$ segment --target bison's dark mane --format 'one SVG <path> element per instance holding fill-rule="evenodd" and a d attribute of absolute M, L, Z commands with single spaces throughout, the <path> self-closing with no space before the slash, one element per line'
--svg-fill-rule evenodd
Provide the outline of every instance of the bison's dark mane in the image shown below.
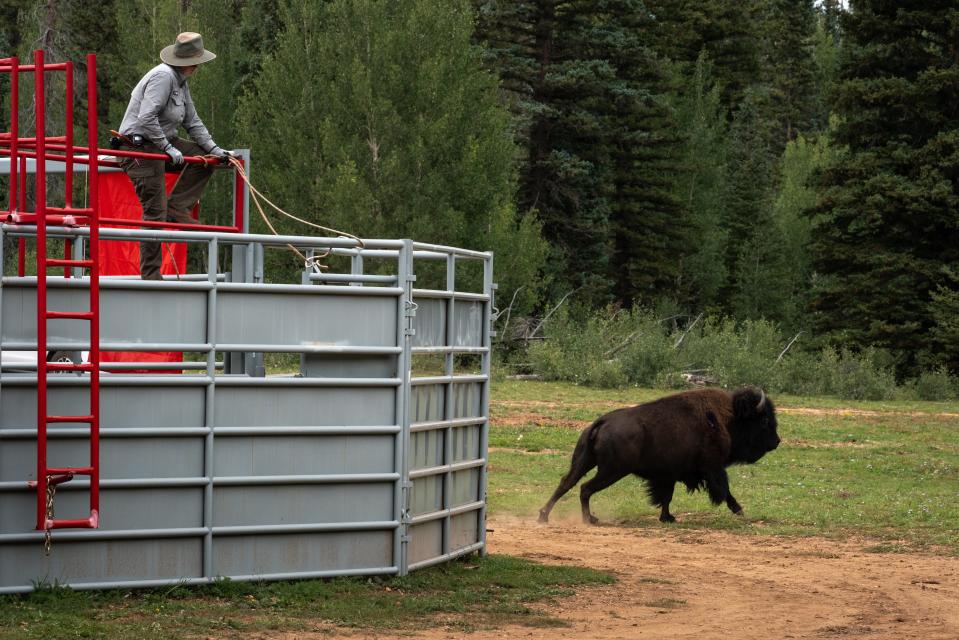
<path fill-rule="evenodd" d="M 745 464 L 754 463 L 768 451 L 765 439 L 771 428 L 774 433 L 777 426 L 773 402 L 762 392 L 752 388 L 743 388 L 732 393 L 733 415 L 732 419 L 727 427 L 731 436 L 730 464 Z M 756 408 L 762 400 L 762 408 Z"/>

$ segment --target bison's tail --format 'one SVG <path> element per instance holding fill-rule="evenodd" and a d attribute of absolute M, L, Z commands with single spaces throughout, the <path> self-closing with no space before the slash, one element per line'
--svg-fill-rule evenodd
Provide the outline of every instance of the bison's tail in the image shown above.
<path fill-rule="evenodd" d="M 575 447 L 572 457 L 570 469 L 562 478 L 557 488 L 549 500 L 539 512 L 539 522 L 546 522 L 550 512 L 557 501 L 578 483 L 580 479 L 597 465 L 594 447 L 595 437 L 603 423 L 601 417 L 583 431 Z"/>
<path fill-rule="evenodd" d="M 570 470 L 566 477 L 575 477 L 574 484 L 588 472 L 596 466 L 596 458 L 594 446 L 595 439 L 598 432 L 603 423 L 600 419 L 593 423 L 581 433 L 573 452 L 572 457 Z"/>

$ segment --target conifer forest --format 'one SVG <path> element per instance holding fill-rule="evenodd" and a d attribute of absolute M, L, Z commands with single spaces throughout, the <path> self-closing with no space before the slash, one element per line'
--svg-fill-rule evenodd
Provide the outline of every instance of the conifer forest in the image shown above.
<path fill-rule="evenodd" d="M 99 130 L 117 129 L 133 87 L 180 31 L 197 31 L 217 57 L 189 80 L 197 112 L 222 147 L 252 149 L 252 180 L 286 211 L 364 237 L 402 237 L 495 252 L 501 371 L 600 385 L 678 386 L 694 379 L 728 386 L 747 383 L 798 394 L 947 399 L 959 393 L 959 0 L 294 0 L 0 0 L 0 50 L 5 57 L 43 49 L 51 60 L 82 62 L 85 53 L 98 53 Z M 204 221 L 214 224 L 230 215 L 226 180 L 204 195 Z M 302 269 L 281 254 L 269 257 L 271 270 Z M 7 78 L 0 80 L 0 118 L 9 121 Z M 279 233 L 307 234 L 293 222 L 276 220 Z M 269 232 L 252 216 L 253 232 Z"/>

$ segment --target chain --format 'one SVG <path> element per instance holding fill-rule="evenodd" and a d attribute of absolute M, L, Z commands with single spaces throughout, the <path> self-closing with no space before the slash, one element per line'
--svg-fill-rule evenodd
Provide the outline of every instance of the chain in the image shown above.
<path fill-rule="evenodd" d="M 56 484 L 48 480 L 46 491 L 46 518 L 48 522 L 53 520 L 54 514 L 54 498 L 56 490 Z M 50 555 L 52 547 L 52 533 L 50 527 L 46 525 L 44 535 L 44 548 L 46 557 Z"/>

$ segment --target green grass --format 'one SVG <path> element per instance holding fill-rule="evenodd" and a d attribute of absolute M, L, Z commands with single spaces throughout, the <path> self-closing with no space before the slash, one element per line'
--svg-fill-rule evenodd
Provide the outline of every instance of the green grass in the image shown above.
<path fill-rule="evenodd" d="M 723 530 L 743 535 L 754 534 L 856 538 L 867 552 L 959 552 L 959 415 L 959 403 L 877 402 L 858 403 L 776 396 L 783 445 L 757 464 L 730 468 L 731 487 L 747 513 L 743 519 L 710 505 L 705 495 L 677 491 L 671 510 L 681 521 L 673 526 L 657 522 L 658 510 L 648 504 L 642 482 L 629 477 L 593 497 L 593 510 L 600 519 L 626 527 L 687 530 Z M 530 605 L 565 596 L 584 586 L 612 582 L 610 575 L 582 568 L 547 566 L 516 558 L 489 556 L 416 572 L 404 578 L 345 579 L 256 584 L 224 582 L 197 588 L 174 587 L 149 591 L 76 592 L 48 587 L 30 595 L 0 597 L 0 640 L 40 638 L 237 638 L 268 631 L 335 633 L 336 627 L 414 631 L 425 626 L 446 625 L 462 632 L 514 623 L 543 627 L 563 624 Z M 489 514 L 533 519 L 569 466 L 569 457 L 581 428 L 610 409 L 653 399 L 667 392 L 642 389 L 599 390 L 562 383 L 496 381 L 493 388 L 490 437 Z M 578 518 L 578 488 L 558 503 L 553 518 Z M 652 600 L 646 606 L 662 610 L 684 607 L 683 599 Z"/>
<path fill-rule="evenodd" d="M 174 587 L 145 591 L 76 592 L 65 588 L 46 587 L 26 596 L 0 596 L 0 640 L 67 638 L 129 639 L 230 638 L 261 630 L 320 631 L 336 626 L 410 631 L 425 625 L 446 624 L 463 631 L 512 623 L 543 627 L 562 626 L 563 622 L 544 614 L 529 605 L 571 595 L 576 586 L 612 583 L 611 575 L 585 568 L 548 566 L 521 559 L 492 555 L 419 571 L 402 578 L 350 578 L 269 583 L 240 583 L 225 581 L 202 587 Z"/>
<path fill-rule="evenodd" d="M 745 509 L 746 518 L 735 517 L 724 508 L 712 508 L 703 492 L 690 495 L 678 488 L 671 509 L 681 522 L 672 527 L 719 529 L 748 533 L 842 537 L 856 536 L 874 539 L 870 547 L 909 550 L 936 547 L 959 555 L 959 418 L 956 403 L 878 402 L 853 403 L 824 399 L 811 400 L 786 396 L 774 398 L 780 408 L 779 431 L 784 443 L 757 464 L 729 468 L 731 488 Z M 643 390 L 597 390 L 560 383 L 502 381 L 494 385 L 491 436 L 490 506 L 491 516 L 505 513 L 533 518 L 568 468 L 570 455 L 579 433 L 576 422 L 583 426 L 611 408 L 649 400 L 667 392 Z M 658 510 L 647 503 L 643 484 L 632 476 L 593 497 L 592 510 L 601 520 L 626 526 L 659 527 Z M 578 488 L 574 488 L 554 509 L 555 517 L 579 517 Z M 565 398 L 557 407 L 542 403 L 541 399 Z M 798 411 L 805 408 L 821 409 L 820 414 Z"/>

